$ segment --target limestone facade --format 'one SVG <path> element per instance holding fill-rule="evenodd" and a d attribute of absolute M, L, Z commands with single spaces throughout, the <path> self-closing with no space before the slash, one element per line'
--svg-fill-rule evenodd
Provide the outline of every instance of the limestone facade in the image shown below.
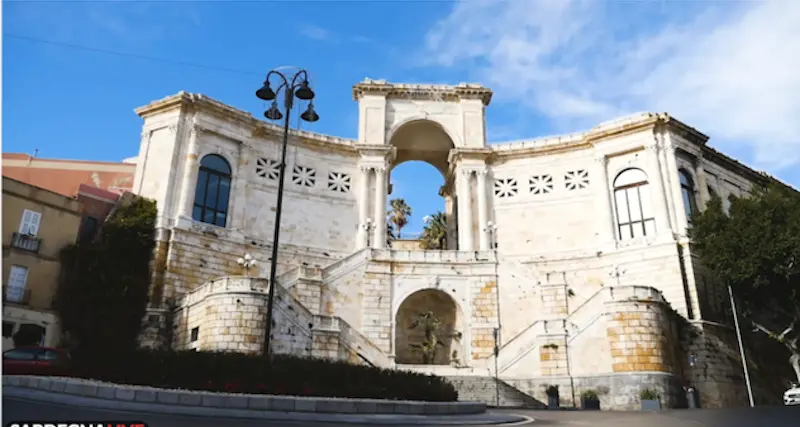
<path fill-rule="evenodd" d="M 603 123 L 583 133 L 488 145 L 484 117 L 493 92 L 479 85 L 408 85 L 366 80 L 352 90 L 360 112 L 357 141 L 302 131 L 290 133 L 276 285 L 275 351 L 348 359 L 382 366 L 433 372 L 455 378 L 492 378 L 531 399 L 544 399 L 543 384 L 558 384 L 567 402 L 587 388 L 605 389 L 605 408 L 631 408 L 643 383 L 658 389 L 667 405 L 679 403 L 680 386 L 702 383 L 705 405 L 740 404 L 742 381 L 714 378 L 687 366 L 687 360 L 711 361 L 710 349 L 694 342 L 711 339 L 733 349 L 720 330 L 729 330 L 723 289 L 697 264 L 687 240 L 688 209 L 701 209 L 713 194 L 738 196 L 769 179 L 705 145 L 709 137 L 665 114 L 642 113 Z M 165 314 L 170 300 L 177 304 L 175 347 L 258 352 L 263 341 L 264 313 L 280 158 L 281 128 L 202 95 L 181 93 L 136 109 L 144 122 L 133 192 L 157 200 L 159 215 L 151 318 Z M 445 183 L 440 189 L 448 219 L 448 250 L 428 251 L 387 246 L 385 217 L 392 167 L 409 160 L 424 160 L 441 171 Z M 440 333 L 443 345 L 434 365 L 423 366 L 410 346 L 422 336 L 409 325 L 422 310 L 431 310 L 444 322 Z M 260 262 L 244 274 L 236 260 L 247 252 Z M 676 318 L 696 329 L 696 341 L 683 339 Z"/>

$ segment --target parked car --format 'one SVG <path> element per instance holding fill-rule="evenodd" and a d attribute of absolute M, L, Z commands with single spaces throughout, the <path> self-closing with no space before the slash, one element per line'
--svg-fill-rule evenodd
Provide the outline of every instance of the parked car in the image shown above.
<path fill-rule="evenodd" d="M 70 355 L 67 350 L 48 347 L 20 347 L 9 350 L 3 353 L 3 375 L 31 375 L 54 376 L 64 376 L 68 375 L 70 368 Z"/>
<path fill-rule="evenodd" d="M 800 405 L 800 385 L 793 385 L 793 387 L 786 391 L 783 398 L 784 402 L 786 406 Z"/>

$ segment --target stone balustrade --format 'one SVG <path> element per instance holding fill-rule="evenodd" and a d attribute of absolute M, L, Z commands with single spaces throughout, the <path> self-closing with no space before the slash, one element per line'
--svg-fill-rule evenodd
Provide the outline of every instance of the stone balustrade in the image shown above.
<path fill-rule="evenodd" d="M 369 256 L 376 261 L 409 262 L 450 263 L 461 263 L 492 262 L 496 262 L 496 255 L 494 251 L 451 251 L 445 250 L 441 251 L 419 250 L 372 249 Z"/>
<path fill-rule="evenodd" d="M 241 276 L 228 276 L 207 282 L 197 288 L 184 296 L 181 300 L 179 305 L 185 307 L 192 306 L 205 299 L 211 296 L 218 295 L 225 295 L 241 293 L 244 294 L 267 294 L 269 291 L 269 284 L 267 279 Z"/>

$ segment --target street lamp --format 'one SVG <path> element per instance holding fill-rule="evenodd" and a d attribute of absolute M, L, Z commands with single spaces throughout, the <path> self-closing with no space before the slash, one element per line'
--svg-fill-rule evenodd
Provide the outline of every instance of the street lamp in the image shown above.
<path fill-rule="evenodd" d="M 249 269 L 255 266 L 257 262 L 249 253 L 237 259 L 237 263 L 244 269 L 245 275 L 247 278 Z"/>
<path fill-rule="evenodd" d="M 371 218 L 367 218 L 362 226 L 365 231 L 366 235 L 367 242 L 366 246 L 370 248 L 370 235 L 373 228 L 374 228 L 372 219 Z"/>
<path fill-rule="evenodd" d="M 494 239 L 497 228 L 496 224 L 493 223 L 493 221 L 488 221 L 483 231 L 488 234 L 490 249 L 494 250 L 495 248 L 496 250 L 496 245 Z"/>
<path fill-rule="evenodd" d="M 273 101 L 270 107 L 263 115 L 269 120 L 284 120 L 281 160 L 278 166 L 279 170 L 277 201 L 274 225 L 270 274 L 269 279 L 270 291 L 268 295 L 264 345 L 264 355 L 269 358 L 271 351 L 271 335 L 277 264 L 281 216 L 282 208 L 290 118 L 295 98 L 304 101 L 309 101 L 307 108 L 299 117 L 303 120 L 309 122 L 315 122 L 319 120 L 319 115 L 314 111 L 313 100 L 315 95 L 309 84 L 308 71 L 301 69 L 290 78 L 277 70 L 272 70 L 267 74 L 262 87 L 256 91 L 256 97 L 266 101 Z M 278 98 L 283 95 L 283 113 L 278 105 Z M 271 77 L 278 82 L 276 90 L 272 90 Z"/>

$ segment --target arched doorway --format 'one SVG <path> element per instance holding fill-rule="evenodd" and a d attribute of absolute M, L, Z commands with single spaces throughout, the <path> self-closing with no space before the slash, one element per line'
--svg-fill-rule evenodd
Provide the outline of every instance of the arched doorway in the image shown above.
<path fill-rule="evenodd" d="M 461 360 L 463 356 L 463 317 L 454 299 L 445 292 L 435 289 L 424 289 L 416 292 L 407 297 L 400 305 L 396 313 L 395 328 L 395 360 L 397 364 L 424 364 L 423 350 L 419 348 L 421 344 L 426 344 L 425 321 L 427 313 L 432 314 L 439 323 L 438 329 L 435 333 L 438 341 L 442 344 L 436 346 L 436 351 L 431 364 L 438 365 L 450 365 L 454 359 Z"/>
<path fill-rule="evenodd" d="M 418 119 L 406 122 L 391 131 L 389 135 L 389 144 L 395 147 L 396 152 L 390 168 L 389 205 L 387 209 L 391 210 L 391 199 L 403 198 L 403 192 L 393 192 L 398 174 L 403 176 L 403 182 L 396 183 L 404 189 L 414 188 L 415 194 L 423 194 L 425 198 L 418 210 L 411 206 L 413 223 L 411 226 L 415 233 L 422 233 L 427 224 L 424 223 L 423 218 L 445 219 L 446 237 L 442 243 L 436 247 L 422 247 L 429 249 L 445 249 L 454 250 L 458 249 L 456 196 L 452 180 L 448 179 L 450 166 L 448 158 L 451 150 L 455 147 L 454 141 L 440 124 L 426 119 Z M 442 180 L 431 179 L 420 163 L 426 163 L 441 172 Z M 437 204 L 433 199 L 440 198 L 442 203 L 437 208 Z M 421 237 L 412 233 L 407 240 Z"/>

